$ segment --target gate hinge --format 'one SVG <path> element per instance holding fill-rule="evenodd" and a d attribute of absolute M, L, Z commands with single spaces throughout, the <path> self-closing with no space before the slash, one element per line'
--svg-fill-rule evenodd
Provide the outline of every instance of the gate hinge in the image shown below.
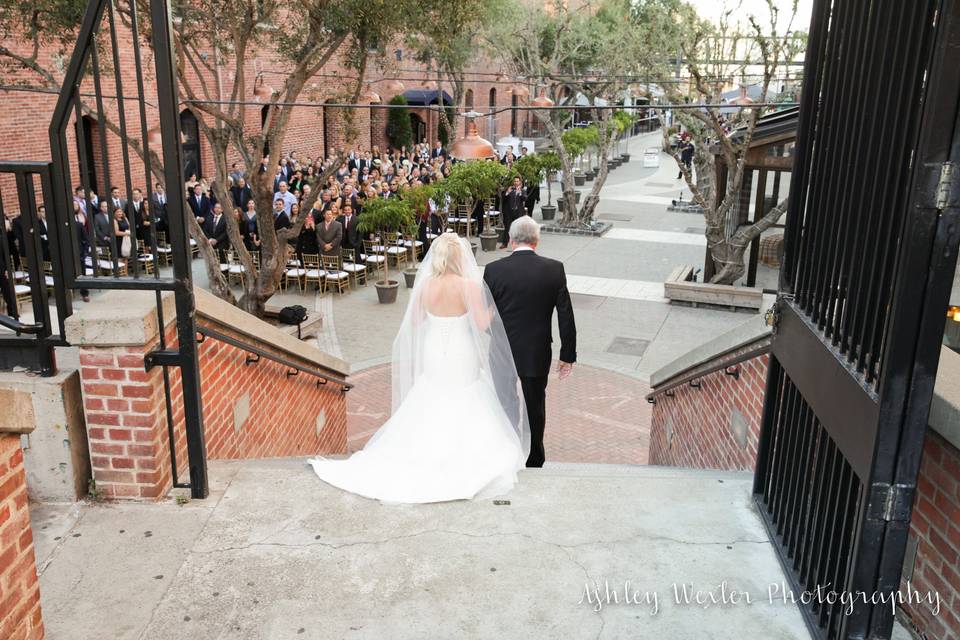
<path fill-rule="evenodd" d="M 915 491 L 915 487 L 911 485 L 898 484 L 874 483 L 873 488 L 874 499 L 871 504 L 870 518 L 890 522 L 909 522 Z"/>
<path fill-rule="evenodd" d="M 956 162 L 946 162 L 941 165 L 940 176 L 937 185 L 935 199 L 935 209 L 942 210 L 950 206 L 957 206 L 957 200 L 960 199 L 956 194 L 957 189 L 958 173 Z"/>

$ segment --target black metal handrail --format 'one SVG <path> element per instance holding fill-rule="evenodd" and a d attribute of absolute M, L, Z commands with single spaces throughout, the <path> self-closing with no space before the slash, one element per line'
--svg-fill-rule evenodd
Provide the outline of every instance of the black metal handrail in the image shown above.
<path fill-rule="evenodd" d="M 258 362 L 261 357 L 293 369 L 298 373 L 302 372 L 322 379 L 316 383 L 322 385 L 332 382 L 340 386 L 342 394 L 350 390 L 355 386 L 347 382 L 345 378 L 329 375 L 315 368 L 303 365 L 246 342 L 205 326 L 197 325 L 197 332 L 202 335 L 220 341 L 257 356 L 257 359 L 248 359 L 247 364 Z M 288 374 L 288 376 L 297 374 Z"/>
<path fill-rule="evenodd" d="M 0 313 L 0 326 L 13 330 L 18 334 L 38 334 L 46 328 L 46 325 L 39 323 L 24 323 L 15 318 Z"/>
<path fill-rule="evenodd" d="M 730 359 L 723 359 L 727 356 L 743 348 L 743 344 L 724 351 L 714 356 L 716 363 L 704 369 L 699 369 L 702 363 L 687 368 L 678 372 L 659 385 L 646 396 L 647 401 L 654 405 L 656 401 L 656 396 L 663 394 L 683 385 L 689 384 L 708 375 L 770 352 L 770 336 L 765 336 L 759 340 L 765 340 L 765 342 L 745 351 Z"/>

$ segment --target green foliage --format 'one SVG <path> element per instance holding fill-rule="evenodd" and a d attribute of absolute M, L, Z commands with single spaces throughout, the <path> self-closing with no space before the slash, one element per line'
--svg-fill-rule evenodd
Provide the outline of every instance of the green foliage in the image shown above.
<path fill-rule="evenodd" d="M 618 129 L 618 133 L 622 133 L 630 129 L 636 119 L 636 117 L 622 110 L 614 111 L 613 119 L 616 124 Z"/>
<path fill-rule="evenodd" d="M 545 169 L 538 154 L 529 154 L 517 159 L 512 166 L 512 175 L 519 175 L 525 184 L 530 185 L 534 185 L 539 184 L 543 177 Z"/>
<path fill-rule="evenodd" d="M 394 108 L 389 110 L 386 128 L 386 135 L 390 145 L 397 149 L 399 149 L 405 146 L 409 148 L 413 143 L 413 134 L 409 114 L 409 110 L 405 108 Z M 388 103 L 392 105 L 407 105 L 407 102 L 403 95 L 396 95 Z"/>
<path fill-rule="evenodd" d="M 579 128 L 572 128 L 564 132 L 561 137 L 564 150 L 572 157 L 580 156 L 584 153 L 590 143 L 591 137 L 586 128 L 581 127 Z"/>
<path fill-rule="evenodd" d="M 391 197 L 392 198 L 374 198 L 367 201 L 359 218 L 358 229 L 364 233 L 375 233 L 385 237 L 388 232 L 407 229 L 414 220 L 414 211 L 409 200 Z"/>
<path fill-rule="evenodd" d="M 554 151 L 548 151 L 539 154 L 539 161 L 541 166 L 547 177 L 547 190 L 548 196 L 547 203 L 548 207 L 552 205 L 552 198 L 551 177 L 562 168 L 562 162 L 559 155 Z"/>
<path fill-rule="evenodd" d="M 455 164 L 449 176 L 435 185 L 437 195 L 441 197 L 449 195 L 453 202 L 467 205 L 472 208 L 473 204 L 478 200 L 493 196 L 509 173 L 506 167 L 495 161 L 474 161 Z"/>
<path fill-rule="evenodd" d="M 560 158 L 556 152 L 552 151 L 549 151 L 537 154 L 542 168 L 547 174 L 551 174 L 562 169 L 562 164 Z"/>

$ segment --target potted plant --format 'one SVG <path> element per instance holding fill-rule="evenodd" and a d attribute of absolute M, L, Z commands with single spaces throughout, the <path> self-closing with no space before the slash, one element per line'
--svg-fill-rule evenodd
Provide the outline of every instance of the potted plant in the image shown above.
<path fill-rule="evenodd" d="M 540 164 L 546 178 L 548 200 L 547 204 L 540 207 L 542 219 L 545 221 L 554 219 L 556 214 L 557 208 L 552 202 L 551 180 L 555 177 L 555 173 L 562 168 L 562 164 L 558 155 L 554 151 L 550 151 L 540 154 Z"/>
<path fill-rule="evenodd" d="M 635 121 L 635 117 L 623 110 L 619 110 L 612 114 L 617 124 L 618 134 L 621 140 L 630 131 L 631 131 Z M 620 158 L 623 163 L 628 163 L 630 159 L 629 149 L 626 152 L 620 153 Z"/>
<path fill-rule="evenodd" d="M 584 152 L 588 147 L 590 135 L 587 128 L 576 128 L 570 129 L 564 132 L 561 139 L 564 149 L 572 156 L 578 158 L 578 163 Z M 586 181 L 586 175 L 578 166 L 574 171 L 573 177 L 575 186 L 583 186 Z"/>
<path fill-rule="evenodd" d="M 477 160 L 455 164 L 449 176 L 434 185 L 436 199 L 444 200 L 448 195 L 453 207 L 461 204 L 470 217 L 478 203 L 496 193 L 510 171 L 498 162 L 483 160 Z M 475 255 L 479 245 L 472 241 L 470 235 L 470 225 L 467 224 L 467 238 Z M 486 229 L 480 238 L 489 237 L 490 233 L 496 234 L 494 230 Z"/>
<path fill-rule="evenodd" d="M 436 193 L 433 185 L 420 185 L 404 190 L 403 200 L 409 203 L 413 212 L 411 223 L 405 231 L 405 235 L 411 239 L 410 245 L 407 249 L 408 256 L 407 265 L 402 272 L 407 288 L 413 288 L 418 270 L 416 243 L 419 232 L 421 218 L 425 216 L 429 226 L 430 202 Z"/>
<path fill-rule="evenodd" d="M 375 233 L 380 239 L 381 244 L 387 245 L 387 238 L 399 230 L 409 229 L 415 222 L 413 209 L 409 201 L 396 198 L 383 199 L 375 198 L 367 201 L 359 220 L 358 229 L 363 233 Z M 389 261 L 385 259 L 384 266 L 384 279 L 374 283 L 380 303 L 392 303 L 396 301 L 400 282 L 389 279 Z"/>

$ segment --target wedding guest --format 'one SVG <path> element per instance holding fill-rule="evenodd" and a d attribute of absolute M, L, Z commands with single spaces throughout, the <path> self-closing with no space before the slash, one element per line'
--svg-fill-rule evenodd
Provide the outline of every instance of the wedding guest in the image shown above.
<path fill-rule="evenodd" d="M 341 246 L 343 234 L 343 229 L 340 223 L 334 218 L 334 209 L 330 208 L 324 215 L 324 221 L 316 229 L 317 238 L 322 254 L 330 256 L 340 255 Z"/>

